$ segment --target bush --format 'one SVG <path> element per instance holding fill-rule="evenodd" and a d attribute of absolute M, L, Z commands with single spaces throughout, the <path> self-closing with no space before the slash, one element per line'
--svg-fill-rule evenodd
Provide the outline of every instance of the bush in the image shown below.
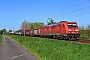
<path fill-rule="evenodd" d="M 85 34 L 84 34 L 80 36 L 82 39 L 89 39 L 87 35 Z"/>
<path fill-rule="evenodd" d="M 2 39 L 2 35 L 0 35 L 0 44 L 1 46 Z"/>
<path fill-rule="evenodd" d="M 86 30 L 80 30 L 80 38 L 83 39 L 89 39 L 88 35 Z"/>

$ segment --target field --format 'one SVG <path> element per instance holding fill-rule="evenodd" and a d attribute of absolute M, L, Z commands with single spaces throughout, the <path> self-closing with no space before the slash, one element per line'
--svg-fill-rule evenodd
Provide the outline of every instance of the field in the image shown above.
<path fill-rule="evenodd" d="M 2 35 L 0 35 L 0 44 L 1 46 L 2 39 Z"/>
<path fill-rule="evenodd" d="M 80 35 L 82 39 L 89 39 L 90 37 L 88 37 L 88 32 L 85 30 L 80 30 Z"/>
<path fill-rule="evenodd" d="M 24 47 L 30 51 L 35 55 L 39 57 L 37 58 L 40 58 L 42 60 L 90 60 L 90 52 L 89 54 L 90 50 L 90 44 L 81 44 L 73 42 L 66 41 L 60 40 L 50 40 L 42 38 L 31 37 L 27 36 L 23 37 L 25 36 L 21 36 L 9 35 L 9 37 L 10 37 Z"/>

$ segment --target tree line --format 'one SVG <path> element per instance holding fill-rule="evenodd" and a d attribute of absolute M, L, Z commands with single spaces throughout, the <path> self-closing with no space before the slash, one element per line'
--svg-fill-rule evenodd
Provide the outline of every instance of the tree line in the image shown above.
<path fill-rule="evenodd" d="M 12 32 L 12 30 L 7 31 L 5 28 L 0 30 L 0 35 L 4 34 L 5 35 L 9 33 L 10 32 Z"/>
<path fill-rule="evenodd" d="M 45 24 L 42 22 L 32 22 L 24 21 L 23 23 L 22 21 L 21 28 L 22 29 L 27 28 L 31 29 L 35 29 L 40 28 L 43 26 L 45 26 Z M 52 18 L 48 18 L 46 22 L 47 22 L 46 26 L 47 25 L 56 24 L 56 22 L 54 22 L 54 20 Z"/>

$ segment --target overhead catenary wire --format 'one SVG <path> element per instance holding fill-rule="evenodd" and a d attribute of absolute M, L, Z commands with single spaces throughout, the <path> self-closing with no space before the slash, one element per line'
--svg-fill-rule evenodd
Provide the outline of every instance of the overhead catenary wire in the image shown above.
<path fill-rule="evenodd" d="M 70 18 L 81 15 L 88 14 L 90 13 L 90 12 L 84 12 L 79 14 L 73 15 L 68 17 L 62 18 L 61 19 L 69 18 Z M 60 20 L 60 19 L 59 19 L 59 20 Z"/>
<path fill-rule="evenodd" d="M 61 12 L 65 11 L 69 9 L 71 9 L 84 3 L 88 1 L 89 0 L 85 0 L 72 6 L 62 10 L 58 12 L 54 13 L 50 15 L 49 16 L 50 16 L 53 15 L 57 14 Z M 46 19 L 48 16 L 47 17 L 42 18 L 39 20 L 43 19 Z M 55 16 L 53 16 L 53 17 L 54 17 Z"/>
<path fill-rule="evenodd" d="M 78 11 L 83 10 L 87 8 L 90 8 L 90 6 L 85 6 L 87 7 L 79 8 L 77 9 L 66 13 L 53 17 L 51 18 L 55 18 L 61 16 L 62 16 L 73 13 Z"/>
<path fill-rule="evenodd" d="M 42 19 L 40 19 L 41 21 L 46 21 L 47 20 L 47 18 L 52 18 L 53 19 L 54 18 L 60 17 L 59 21 L 60 19 L 71 18 L 71 17 L 80 16 L 81 15 L 87 14 L 90 13 L 90 12 L 86 12 L 84 11 L 84 12 L 78 14 L 75 14 L 75 15 L 71 15 L 72 16 L 66 17 L 66 15 L 68 15 L 78 11 L 81 11 L 87 9 L 87 8 L 90 8 L 90 6 L 86 6 L 81 8 L 78 8 L 79 5 L 83 4 L 83 3 L 86 3 L 88 0 L 84 0 L 84 1 L 77 4 L 62 10 L 56 13 L 54 13 L 54 15 L 58 13 L 63 12 L 69 9 L 75 8 L 74 7 L 77 7 L 76 10 L 71 11 L 58 15 L 52 17 L 49 16 L 47 17 Z M 53 15 L 53 14 L 52 15 Z M 64 17 L 65 16 L 65 17 Z"/>
<path fill-rule="evenodd" d="M 88 1 L 89 0 L 85 0 L 79 3 L 77 3 L 77 4 L 67 8 L 62 10 L 58 12 L 53 14 L 54 15 L 61 12 L 65 11 L 69 9 L 71 9 L 84 3 Z"/>

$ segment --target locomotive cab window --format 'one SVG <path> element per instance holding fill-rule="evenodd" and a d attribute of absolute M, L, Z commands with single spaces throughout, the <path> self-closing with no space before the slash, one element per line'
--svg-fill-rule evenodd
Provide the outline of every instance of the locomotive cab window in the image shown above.
<path fill-rule="evenodd" d="M 78 26 L 75 24 L 68 24 L 68 28 L 76 28 Z"/>

